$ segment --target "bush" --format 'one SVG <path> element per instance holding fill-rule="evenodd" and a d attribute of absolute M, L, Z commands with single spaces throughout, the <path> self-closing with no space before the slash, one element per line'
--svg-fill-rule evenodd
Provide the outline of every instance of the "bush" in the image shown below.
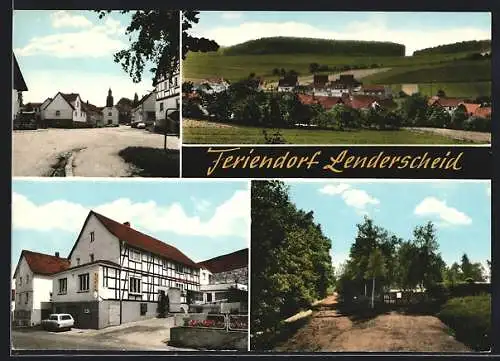
<path fill-rule="evenodd" d="M 491 321 L 491 295 L 482 295 L 480 296 L 472 296 L 457 298 L 453 298 L 444 304 L 441 310 L 437 315 L 444 323 L 454 330 L 456 339 L 462 342 L 476 351 L 486 351 L 490 349 Z"/>

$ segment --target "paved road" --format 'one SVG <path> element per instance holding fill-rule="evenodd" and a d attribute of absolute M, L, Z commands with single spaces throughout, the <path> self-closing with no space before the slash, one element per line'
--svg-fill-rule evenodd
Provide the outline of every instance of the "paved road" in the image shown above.
<path fill-rule="evenodd" d="M 142 147 L 162 149 L 164 145 L 164 135 L 152 133 L 145 130 L 134 129 L 127 126 L 122 126 L 115 128 L 67 129 L 43 129 L 32 131 L 13 131 L 13 176 L 47 176 L 52 173 L 54 165 L 58 163 L 58 158 L 63 154 L 73 154 L 72 162 L 74 176 L 111 177 L 126 177 L 133 174 L 133 167 L 125 162 L 118 154 L 119 151 L 128 147 Z M 179 149 L 180 145 L 179 138 L 175 137 L 167 137 L 167 147 L 171 149 Z"/>
<path fill-rule="evenodd" d="M 123 339 L 106 337 L 92 336 L 83 336 L 79 337 L 75 335 L 67 335 L 63 332 L 49 332 L 41 330 L 31 330 L 29 331 L 13 331 L 11 335 L 11 344 L 13 349 L 18 350 L 94 350 L 98 351 L 103 350 L 118 350 L 155 351 L 178 351 L 183 349 L 160 345 L 156 346 L 148 345 L 141 345 L 133 343 L 126 343 Z"/>

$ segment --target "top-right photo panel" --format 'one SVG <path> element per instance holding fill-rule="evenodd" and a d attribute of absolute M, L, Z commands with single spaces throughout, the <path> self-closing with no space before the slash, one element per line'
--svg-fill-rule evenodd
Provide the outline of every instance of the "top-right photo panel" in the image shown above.
<path fill-rule="evenodd" d="M 184 40 L 193 42 L 182 46 L 188 49 L 182 65 L 182 135 L 184 144 L 308 144 L 312 145 L 389 144 L 448 144 L 490 145 L 491 139 L 491 14 L 487 12 L 257 12 L 210 12 L 187 12 L 182 16 L 198 18 L 198 22 L 188 30 Z"/>

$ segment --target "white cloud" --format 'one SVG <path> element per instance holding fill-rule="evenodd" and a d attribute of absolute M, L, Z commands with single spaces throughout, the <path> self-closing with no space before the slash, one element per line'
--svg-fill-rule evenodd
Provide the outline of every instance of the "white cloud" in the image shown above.
<path fill-rule="evenodd" d="M 158 205 L 155 201 L 139 202 L 134 202 L 126 198 L 121 198 L 109 203 L 97 205 L 91 209 L 119 222 L 130 221 L 133 227 L 147 231 L 154 232 L 169 231 L 180 235 L 216 237 L 231 236 L 248 238 L 250 223 L 250 198 L 248 190 L 234 192 L 232 197 L 218 205 L 209 219 L 202 219 L 197 215 L 187 214 L 180 203 L 173 203 L 169 205 Z M 13 228 L 40 231 L 63 230 L 61 231 L 77 232 L 81 227 L 90 209 L 79 204 L 60 200 L 40 205 L 35 204 L 22 194 L 13 193 Z"/>
<path fill-rule="evenodd" d="M 204 212 L 208 210 L 211 205 L 211 202 L 208 201 L 203 199 L 198 199 L 194 197 L 191 197 L 191 199 L 195 206 L 196 210 L 200 212 Z"/>
<path fill-rule="evenodd" d="M 240 12 L 233 12 L 229 11 L 227 12 L 223 12 L 221 15 L 222 18 L 226 20 L 232 20 L 239 19 L 244 15 Z"/>
<path fill-rule="evenodd" d="M 14 49 L 17 56 L 25 56 L 46 55 L 59 58 L 97 58 L 109 55 L 126 47 L 126 44 L 121 39 L 125 30 L 118 21 L 108 17 L 104 22 L 95 25 L 82 15 L 72 15 L 65 11 L 59 11 L 53 14 L 53 27 L 58 28 L 71 26 L 78 27 L 83 29 L 65 32 L 61 31 L 55 34 L 37 37 L 34 37 L 24 46 Z"/>
<path fill-rule="evenodd" d="M 464 25 L 446 29 L 428 29 L 428 35 L 420 29 L 391 30 L 383 16 L 375 16 L 371 20 L 363 22 L 351 22 L 341 31 L 331 31 L 323 29 L 311 24 L 291 21 L 285 22 L 243 22 L 237 25 L 220 25 L 214 28 L 194 34 L 216 40 L 221 46 L 229 46 L 255 39 L 278 36 L 321 38 L 343 40 L 388 41 L 404 44 L 406 48 L 406 55 L 410 55 L 416 50 L 439 45 L 470 40 L 482 40 L 491 38 L 491 32 Z"/>
<path fill-rule="evenodd" d="M 25 103 L 30 102 L 43 102 L 47 97 L 52 97 L 60 91 L 64 93 L 79 93 L 83 101 L 88 101 L 97 106 L 104 106 L 108 90 L 108 88 L 112 88 L 115 104 L 121 97 L 126 97 L 132 99 L 136 91 L 139 96 L 147 94 L 152 88 L 152 79 L 147 77 L 140 83 L 135 84 L 124 72 L 122 76 L 96 72 L 86 72 L 59 70 L 51 70 L 50 72 L 44 71 L 28 71 L 24 73 L 24 77 L 28 85 L 29 90 L 23 93 L 23 99 Z"/>
<path fill-rule="evenodd" d="M 376 205 L 381 204 L 379 200 L 369 195 L 366 191 L 354 188 L 350 185 L 345 183 L 340 183 L 338 184 L 327 184 L 320 188 L 318 192 L 329 195 L 340 195 L 343 200 L 344 200 L 345 204 L 355 209 L 357 213 L 362 214 L 367 214 L 367 207 L 370 205 Z"/>
<path fill-rule="evenodd" d="M 442 201 L 434 197 L 425 197 L 416 207 L 413 214 L 420 216 L 432 216 L 436 217 L 441 221 L 443 226 L 450 225 L 468 225 L 472 223 L 472 219 L 466 214 L 454 208 L 447 205 L 445 201 Z"/>
<path fill-rule="evenodd" d="M 60 10 L 51 14 L 51 18 L 52 22 L 51 23 L 54 28 L 69 27 L 87 27 L 92 25 L 92 22 L 82 15 L 71 15 L 68 11 L 64 10 Z"/>

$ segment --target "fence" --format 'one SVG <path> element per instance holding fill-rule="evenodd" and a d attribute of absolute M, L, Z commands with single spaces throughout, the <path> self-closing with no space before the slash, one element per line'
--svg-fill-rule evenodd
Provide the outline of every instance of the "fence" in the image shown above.
<path fill-rule="evenodd" d="M 184 327 L 199 328 L 216 329 L 228 331 L 241 331 L 248 332 L 248 315 L 212 314 L 204 314 L 205 317 L 201 318 L 199 314 L 190 316 L 184 319 Z"/>

